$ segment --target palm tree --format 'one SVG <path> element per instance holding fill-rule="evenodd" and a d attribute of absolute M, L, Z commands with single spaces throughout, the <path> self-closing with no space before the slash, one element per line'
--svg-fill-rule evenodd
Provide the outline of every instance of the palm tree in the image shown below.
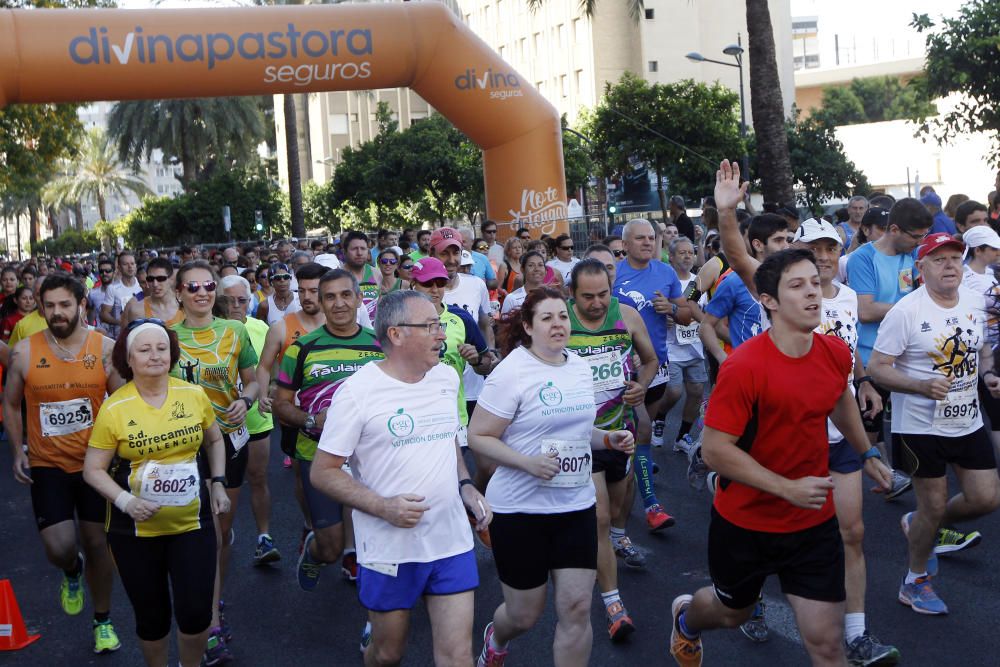
<path fill-rule="evenodd" d="M 263 116 L 256 97 L 230 97 L 177 100 L 143 100 L 119 102 L 111 110 L 108 119 L 110 140 L 117 144 L 118 158 L 135 169 L 144 160 L 148 160 L 156 148 L 162 151 L 165 162 L 180 162 L 183 172 L 178 178 L 185 189 L 216 165 L 238 166 L 256 160 L 256 148 L 265 136 Z"/>
<path fill-rule="evenodd" d="M 757 172 L 760 177 L 765 201 L 788 202 L 793 199 L 793 183 L 785 125 L 784 111 L 777 68 L 772 24 L 767 0 L 746 0 L 747 16 L 747 27 L 749 46 L 751 110 L 756 141 L 758 162 Z M 644 0 L 626 0 L 631 17 L 638 22 L 643 14 Z M 598 0 L 580 0 L 581 11 L 592 19 Z M 534 10 L 542 6 L 546 0 L 526 0 L 528 8 Z"/>
<path fill-rule="evenodd" d="M 86 134 L 76 157 L 68 166 L 66 173 L 52 181 L 43 191 L 43 200 L 54 207 L 71 206 L 78 202 L 96 201 L 101 221 L 107 221 L 107 200 L 109 196 L 123 198 L 130 192 L 141 197 L 152 193 L 141 179 L 125 170 L 117 157 L 114 147 L 102 131 L 93 130 Z"/>

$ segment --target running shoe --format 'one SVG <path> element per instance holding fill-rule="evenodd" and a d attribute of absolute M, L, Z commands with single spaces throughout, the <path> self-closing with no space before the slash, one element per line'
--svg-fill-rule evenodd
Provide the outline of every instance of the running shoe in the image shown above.
<path fill-rule="evenodd" d="M 202 661 L 203 667 L 213 667 L 230 663 L 234 660 L 232 654 L 229 650 L 219 628 L 214 628 L 210 631 Z"/>
<path fill-rule="evenodd" d="M 765 616 L 766 606 L 763 600 L 759 599 L 757 604 L 750 619 L 741 625 L 740 629 L 745 636 L 753 642 L 760 643 L 768 641 L 769 637 L 769 630 L 767 625 Z"/>
<path fill-rule="evenodd" d="M 342 563 L 341 572 L 343 577 L 350 582 L 354 582 L 357 580 L 358 570 L 357 555 L 355 551 L 345 551 L 342 557 Z"/>
<path fill-rule="evenodd" d="M 306 539 L 312 531 L 308 526 L 303 526 L 300 537 L 300 542 L 298 546 L 298 554 L 301 555 L 303 548 Z"/>
<path fill-rule="evenodd" d="M 886 494 L 886 500 L 889 501 L 898 497 L 912 488 L 912 479 L 907 475 L 896 470 L 892 471 L 892 484 L 891 488 Z"/>
<path fill-rule="evenodd" d="M 83 553 L 78 553 L 78 557 L 80 568 L 79 574 L 75 577 L 70 577 L 64 573 L 60 588 L 60 600 L 63 611 L 69 615 L 78 615 L 83 609 L 85 597 L 85 592 L 83 584 L 83 574 L 85 566 Z"/>
<path fill-rule="evenodd" d="M 231 628 L 228 623 L 225 616 L 225 605 L 224 601 L 220 600 L 219 605 L 219 612 L 220 624 L 219 626 L 221 633 L 227 644 L 232 642 L 233 638 Z"/>
<path fill-rule="evenodd" d="M 981 542 L 982 538 L 981 534 L 977 531 L 973 531 L 968 533 L 963 533 L 953 529 L 943 528 L 938 531 L 937 539 L 934 548 L 934 554 L 948 554 L 975 547 Z"/>
<path fill-rule="evenodd" d="M 616 601 L 606 606 L 606 616 L 609 636 L 612 642 L 616 643 L 624 641 L 630 635 L 635 631 L 635 627 L 631 619 L 621 601 Z"/>
<path fill-rule="evenodd" d="M 671 606 L 672 622 L 671 642 L 670 651 L 676 662 L 681 667 L 700 667 L 702 664 L 703 650 L 701 637 L 691 640 L 680 631 L 678 619 L 681 613 L 690 605 L 693 598 L 689 595 L 681 595 L 674 599 Z"/>
<path fill-rule="evenodd" d="M 370 622 L 366 622 L 365 626 L 362 633 L 360 644 L 360 651 L 363 657 L 372 641 L 372 627 Z"/>
<path fill-rule="evenodd" d="M 272 537 L 268 534 L 264 534 L 259 536 L 253 559 L 253 565 L 259 566 L 278 561 L 281 559 L 281 555 L 274 543 Z"/>
<path fill-rule="evenodd" d="M 300 588 L 305 591 L 310 591 L 314 590 L 318 582 L 324 564 L 314 560 L 309 551 L 309 546 L 315 539 L 315 534 L 311 531 L 304 541 L 304 545 L 297 564 L 297 577 Z"/>
<path fill-rule="evenodd" d="M 932 577 L 937 576 L 939 567 L 938 559 L 936 553 L 932 550 L 927 560 L 926 569 L 928 576 Z M 901 517 L 900 524 L 905 537 L 908 539 L 909 530 L 912 519 L 915 512 L 907 512 Z M 941 532 L 939 530 L 939 542 Z"/>
<path fill-rule="evenodd" d="M 706 477 L 709 471 L 702 458 L 701 453 L 701 445 L 697 443 L 688 451 L 689 465 L 687 471 L 687 478 L 690 486 L 694 489 L 699 491 L 704 489 Z"/>
<path fill-rule="evenodd" d="M 654 447 L 663 447 L 663 437 L 665 426 L 665 422 L 662 420 L 654 420 L 652 423 L 652 434 L 650 444 Z"/>
<path fill-rule="evenodd" d="M 483 547 L 488 550 L 492 550 L 491 537 L 488 528 L 481 530 L 477 530 L 476 527 L 478 521 L 474 515 L 467 511 L 467 515 L 474 534 L 475 534 L 478 540 Z"/>
<path fill-rule="evenodd" d="M 505 661 L 510 649 L 504 650 L 495 649 L 491 647 L 491 642 L 493 634 L 493 623 L 489 622 L 484 630 L 484 644 L 480 655 L 477 662 L 477 667 L 503 667 Z"/>
<path fill-rule="evenodd" d="M 675 525 L 675 519 L 670 515 L 664 511 L 661 505 L 657 503 L 652 505 L 646 509 L 646 514 L 647 526 L 652 533 Z"/>
<path fill-rule="evenodd" d="M 95 620 L 93 623 L 93 627 L 95 643 L 94 650 L 94 654 L 102 654 L 114 652 L 120 649 L 121 644 L 113 626 L 110 620 L 99 622 Z"/>
<path fill-rule="evenodd" d="M 719 484 L 719 474 L 713 471 L 707 474 L 706 479 L 706 484 L 709 491 L 712 496 L 715 496 L 717 492 Z"/>
<path fill-rule="evenodd" d="M 292 463 L 291 459 L 290 457 L 286 455 L 283 459 L 283 467 L 287 469 L 292 467 Z"/>
<path fill-rule="evenodd" d="M 629 568 L 639 569 L 645 567 L 646 558 L 633 544 L 628 536 L 625 536 L 620 539 L 615 541 L 614 548 L 616 556 L 622 560 Z"/>
<path fill-rule="evenodd" d="M 695 446 L 695 442 L 689 433 L 677 439 L 673 446 L 673 451 L 676 453 L 680 453 L 689 454 Z"/>
<path fill-rule="evenodd" d="M 904 579 L 898 594 L 898 600 L 902 603 L 909 606 L 917 613 L 929 615 L 943 615 L 948 613 L 948 608 L 933 590 L 930 577 L 926 576 L 917 578 L 913 583 L 907 584 Z"/>
<path fill-rule="evenodd" d="M 866 630 L 862 635 L 846 645 L 846 653 L 849 664 L 853 667 L 868 667 L 874 665 L 885 666 L 898 664 L 901 656 L 899 650 L 890 645 L 884 645 Z"/>

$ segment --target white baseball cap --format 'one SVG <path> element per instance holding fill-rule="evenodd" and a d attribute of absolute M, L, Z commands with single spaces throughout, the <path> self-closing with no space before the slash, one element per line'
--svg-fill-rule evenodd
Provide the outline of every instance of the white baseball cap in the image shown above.
<path fill-rule="evenodd" d="M 962 235 L 962 240 L 969 249 L 986 245 L 996 249 L 1000 249 L 1000 235 L 990 227 L 986 225 L 980 225 L 967 229 Z"/>
<path fill-rule="evenodd" d="M 471 253 L 466 250 L 462 250 L 461 257 L 460 266 L 470 266 L 474 265 L 474 261 Z"/>
<path fill-rule="evenodd" d="M 799 227 L 794 236 L 793 242 L 803 242 L 808 243 L 823 239 L 829 239 L 842 244 L 843 240 L 834 227 L 828 222 L 824 220 L 815 218 L 810 218 L 800 223 Z"/>

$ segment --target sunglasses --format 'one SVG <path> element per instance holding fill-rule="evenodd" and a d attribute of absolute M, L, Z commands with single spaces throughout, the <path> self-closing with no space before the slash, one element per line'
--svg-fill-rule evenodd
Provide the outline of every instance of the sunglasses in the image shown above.
<path fill-rule="evenodd" d="M 205 282 L 191 281 L 187 282 L 184 286 L 190 294 L 196 294 L 203 287 L 207 293 L 214 293 L 218 284 L 214 281 L 210 280 Z"/>
<path fill-rule="evenodd" d="M 166 328 L 166 323 L 162 320 L 158 318 L 142 318 L 131 321 L 126 328 L 126 334 L 143 324 L 150 323 Z"/>
<path fill-rule="evenodd" d="M 278 281 L 291 280 L 291 274 L 285 273 L 283 274 L 278 274 L 271 276 L 270 280 L 273 281 L 277 280 Z"/>
<path fill-rule="evenodd" d="M 404 271 L 409 271 L 413 269 L 414 264 L 410 263 L 410 264 L 401 265 L 399 268 Z"/>
<path fill-rule="evenodd" d="M 626 253 L 624 250 L 613 250 L 613 255 L 616 257 L 624 257 Z"/>
<path fill-rule="evenodd" d="M 489 247 L 485 245 L 475 246 L 475 250 L 480 252 L 484 252 L 488 251 Z"/>
<path fill-rule="evenodd" d="M 383 258 L 378 261 L 383 265 L 390 266 L 398 264 L 398 260 L 394 258 Z"/>
<path fill-rule="evenodd" d="M 147 275 L 146 280 L 149 283 L 158 282 L 163 283 L 169 280 L 169 276 L 162 275 L 156 276 L 151 276 Z"/>
<path fill-rule="evenodd" d="M 443 288 L 447 286 L 448 280 L 444 278 L 437 278 L 427 281 L 418 281 L 420 285 L 426 288 L 432 287 Z"/>
<path fill-rule="evenodd" d="M 562 250 L 573 250 L 575 246 L 571 245 L 569 246 L 559 246 L 559 249 Z"/>

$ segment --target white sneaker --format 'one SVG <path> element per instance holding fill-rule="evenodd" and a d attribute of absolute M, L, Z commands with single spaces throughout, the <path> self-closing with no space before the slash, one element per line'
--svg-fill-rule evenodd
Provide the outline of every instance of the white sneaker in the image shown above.
<path fill-rule="evenodd" d="M 694 442 L 689 433 L 685 435 L 677 439 L 673 446 L 673 451 L 676 453 L 681 453 L 688 454 L 694 446 Z"/>
<path fill-rule="evenodd" d="M 651 445 L 654 447 L 663 447 L 663 436 L 665 425 L 664 420 L 654 420 L 652 423 L 652 430 Z"/>

